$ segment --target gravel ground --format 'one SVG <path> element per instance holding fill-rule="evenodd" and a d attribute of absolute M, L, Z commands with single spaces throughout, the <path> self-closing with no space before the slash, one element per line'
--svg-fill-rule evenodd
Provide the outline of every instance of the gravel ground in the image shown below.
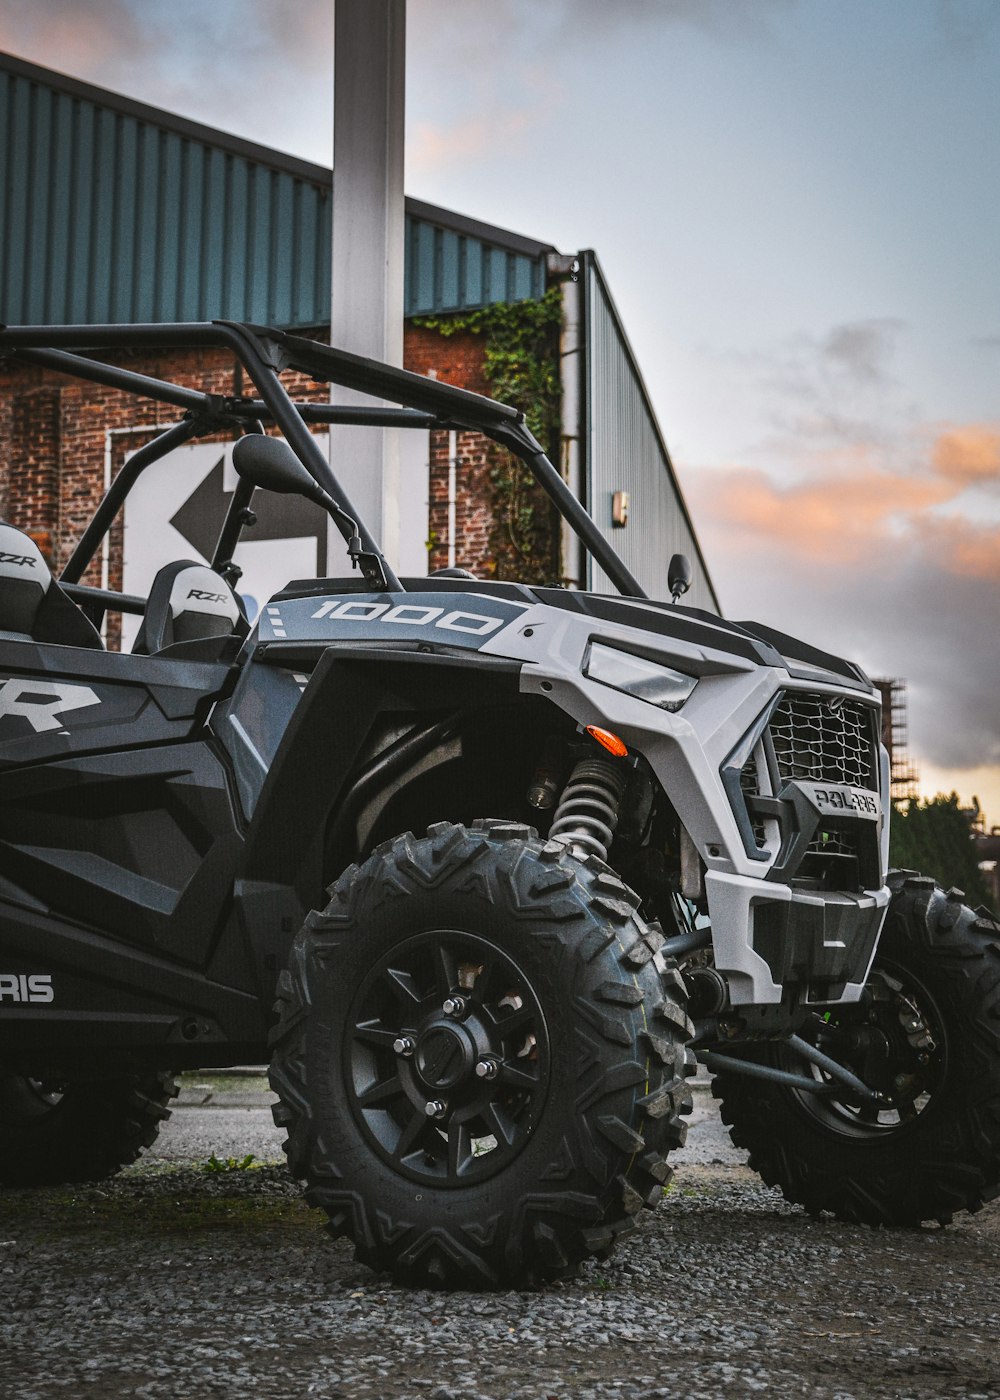
<path fill-rule="evenodd" d="M 847 1400 L 853 1397 L 1000 1397 L 1000 1205 L 945 1230 L 879 1232 L 810 1220 L 759 1183 L 729 1143 L 706 1096 L 698 1095 L 689 1149 L 678 1155 L 678 1177 L 660 1207 L 606 1264 L 586 1266 L 578 1280 L 535 1293 L 439 1294 L 398 1288 L 355 1264 L 345 1242 L 329 1243 L 280 1165 L 280 1136 L 270 1124 L 260 1081 L 188 1077 L 181 1106 L 144 1162 L 101 1186 L 0 1195 L 0 1395 L 18 1400 L 58 1397 L 282 1397 L 427 1397 L 431 1400 L 664 1400 L 768 1393 Z M 204 1171 L 207 1158 L 243 1160 L 249 1152 L 256 1160 L 249 1169 Z"/>

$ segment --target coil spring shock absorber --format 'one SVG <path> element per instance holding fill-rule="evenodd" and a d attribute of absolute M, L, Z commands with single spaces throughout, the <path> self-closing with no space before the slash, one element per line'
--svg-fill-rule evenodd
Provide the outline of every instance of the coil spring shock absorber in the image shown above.
<path fill-rule="evenodd" d="M 628 775 L 617 764 L 598 758 L 587 758 L 576 764 L 563 791 L 548 836 L 563 842 L 580 858 L 593 854 L 606 861 L 619 816 L 619 810 Z"/>

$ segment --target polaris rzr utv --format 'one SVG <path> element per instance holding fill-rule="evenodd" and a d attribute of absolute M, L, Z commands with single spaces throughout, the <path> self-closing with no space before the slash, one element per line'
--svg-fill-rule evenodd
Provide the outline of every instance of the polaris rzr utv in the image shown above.
<path fill-rule="evenodd" d="M 887 874 L 888 780 L 877 694 L 859 667 L 754 623 L 735 624 L 677 604 L 686 568 L 675 561 L 672 602 L 649 600 L 552 467 L 516 409 L 274 329 L 219 324 L 2 330 L 0 354 L 174 405 L 179 420 L 128 459 L 56 581 L 31 539 L 6 525 L 0 533 L 0 1177 L 11 1186 L 96 1179 L 133 1160 L 154 1138 L 179 1070 L 268 1060 L 291 1171 L 364 1263 L 428 1285 L 513 1285 L 560 1277 L 589 1255 L 603 1255 L 661 1195 L 691 1102 L 686 1079 L 699 1059 L 712 1072 L 724 1119 L 762 1177 L 810 1211 L 873 1224 L 914 1224 L 982 1206 L 1000 1184 L 1000 939 L 996 922 L 912 871 Z M 399 580 L 342 490 L 309 426 L 335 423 L 481 431 L 525 462 L 622 597 L 482 580 L 455 569 Z M 145 600 L 80 582 L 142 470 L 182 442 L 233 435 L 238 483 L 209 565 L 181 559 L 160 570 Z M 249 628 L 234 587 L 236 541 L 254 523 L 253 493 L 297 492 L 323 505 L 347 542 L 344 576 L 291 582 Z M 226 398 L 144 377 L 100 357 L 148 346 L 225 346 L 239 358 L 259 397 Z M 292 401 L 279 375 L 288 369 L 373 396 L 371 409 Z M 114 611 L 143 615 L 131 653 L 105 650 L 99 628 Z"/>

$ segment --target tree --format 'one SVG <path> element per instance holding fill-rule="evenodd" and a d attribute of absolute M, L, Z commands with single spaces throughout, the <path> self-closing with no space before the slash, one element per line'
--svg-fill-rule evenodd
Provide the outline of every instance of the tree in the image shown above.
<path fill-rule="evenodd" d="M 968 812 L 961 808 L 957 794 L 953 792 L 948 796 L 939 793 L 934 799 L 912 800 L 894 809 L 891 820 L 890 865 L 897 868 L 912 869 L 934 877 L 945 888 L 955 886 L 965 891 L 966 901 L 973 905 L 991 903 L 980 872 Z"/>

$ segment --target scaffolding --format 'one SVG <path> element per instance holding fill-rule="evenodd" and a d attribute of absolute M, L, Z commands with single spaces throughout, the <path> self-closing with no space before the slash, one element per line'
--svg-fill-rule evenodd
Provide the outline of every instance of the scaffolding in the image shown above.
<path fill-rule="evenodd" d="M 891 800 L 895 803 L 902 803 L 918 797 L 919 774 L 908 754 L 908 738 L 906 682 L 900 679 L 886 679 L 872 682 L 880 691 L 882 702 L 882 741 L 889 753 L 891 778 L 890 787 Z"/>

